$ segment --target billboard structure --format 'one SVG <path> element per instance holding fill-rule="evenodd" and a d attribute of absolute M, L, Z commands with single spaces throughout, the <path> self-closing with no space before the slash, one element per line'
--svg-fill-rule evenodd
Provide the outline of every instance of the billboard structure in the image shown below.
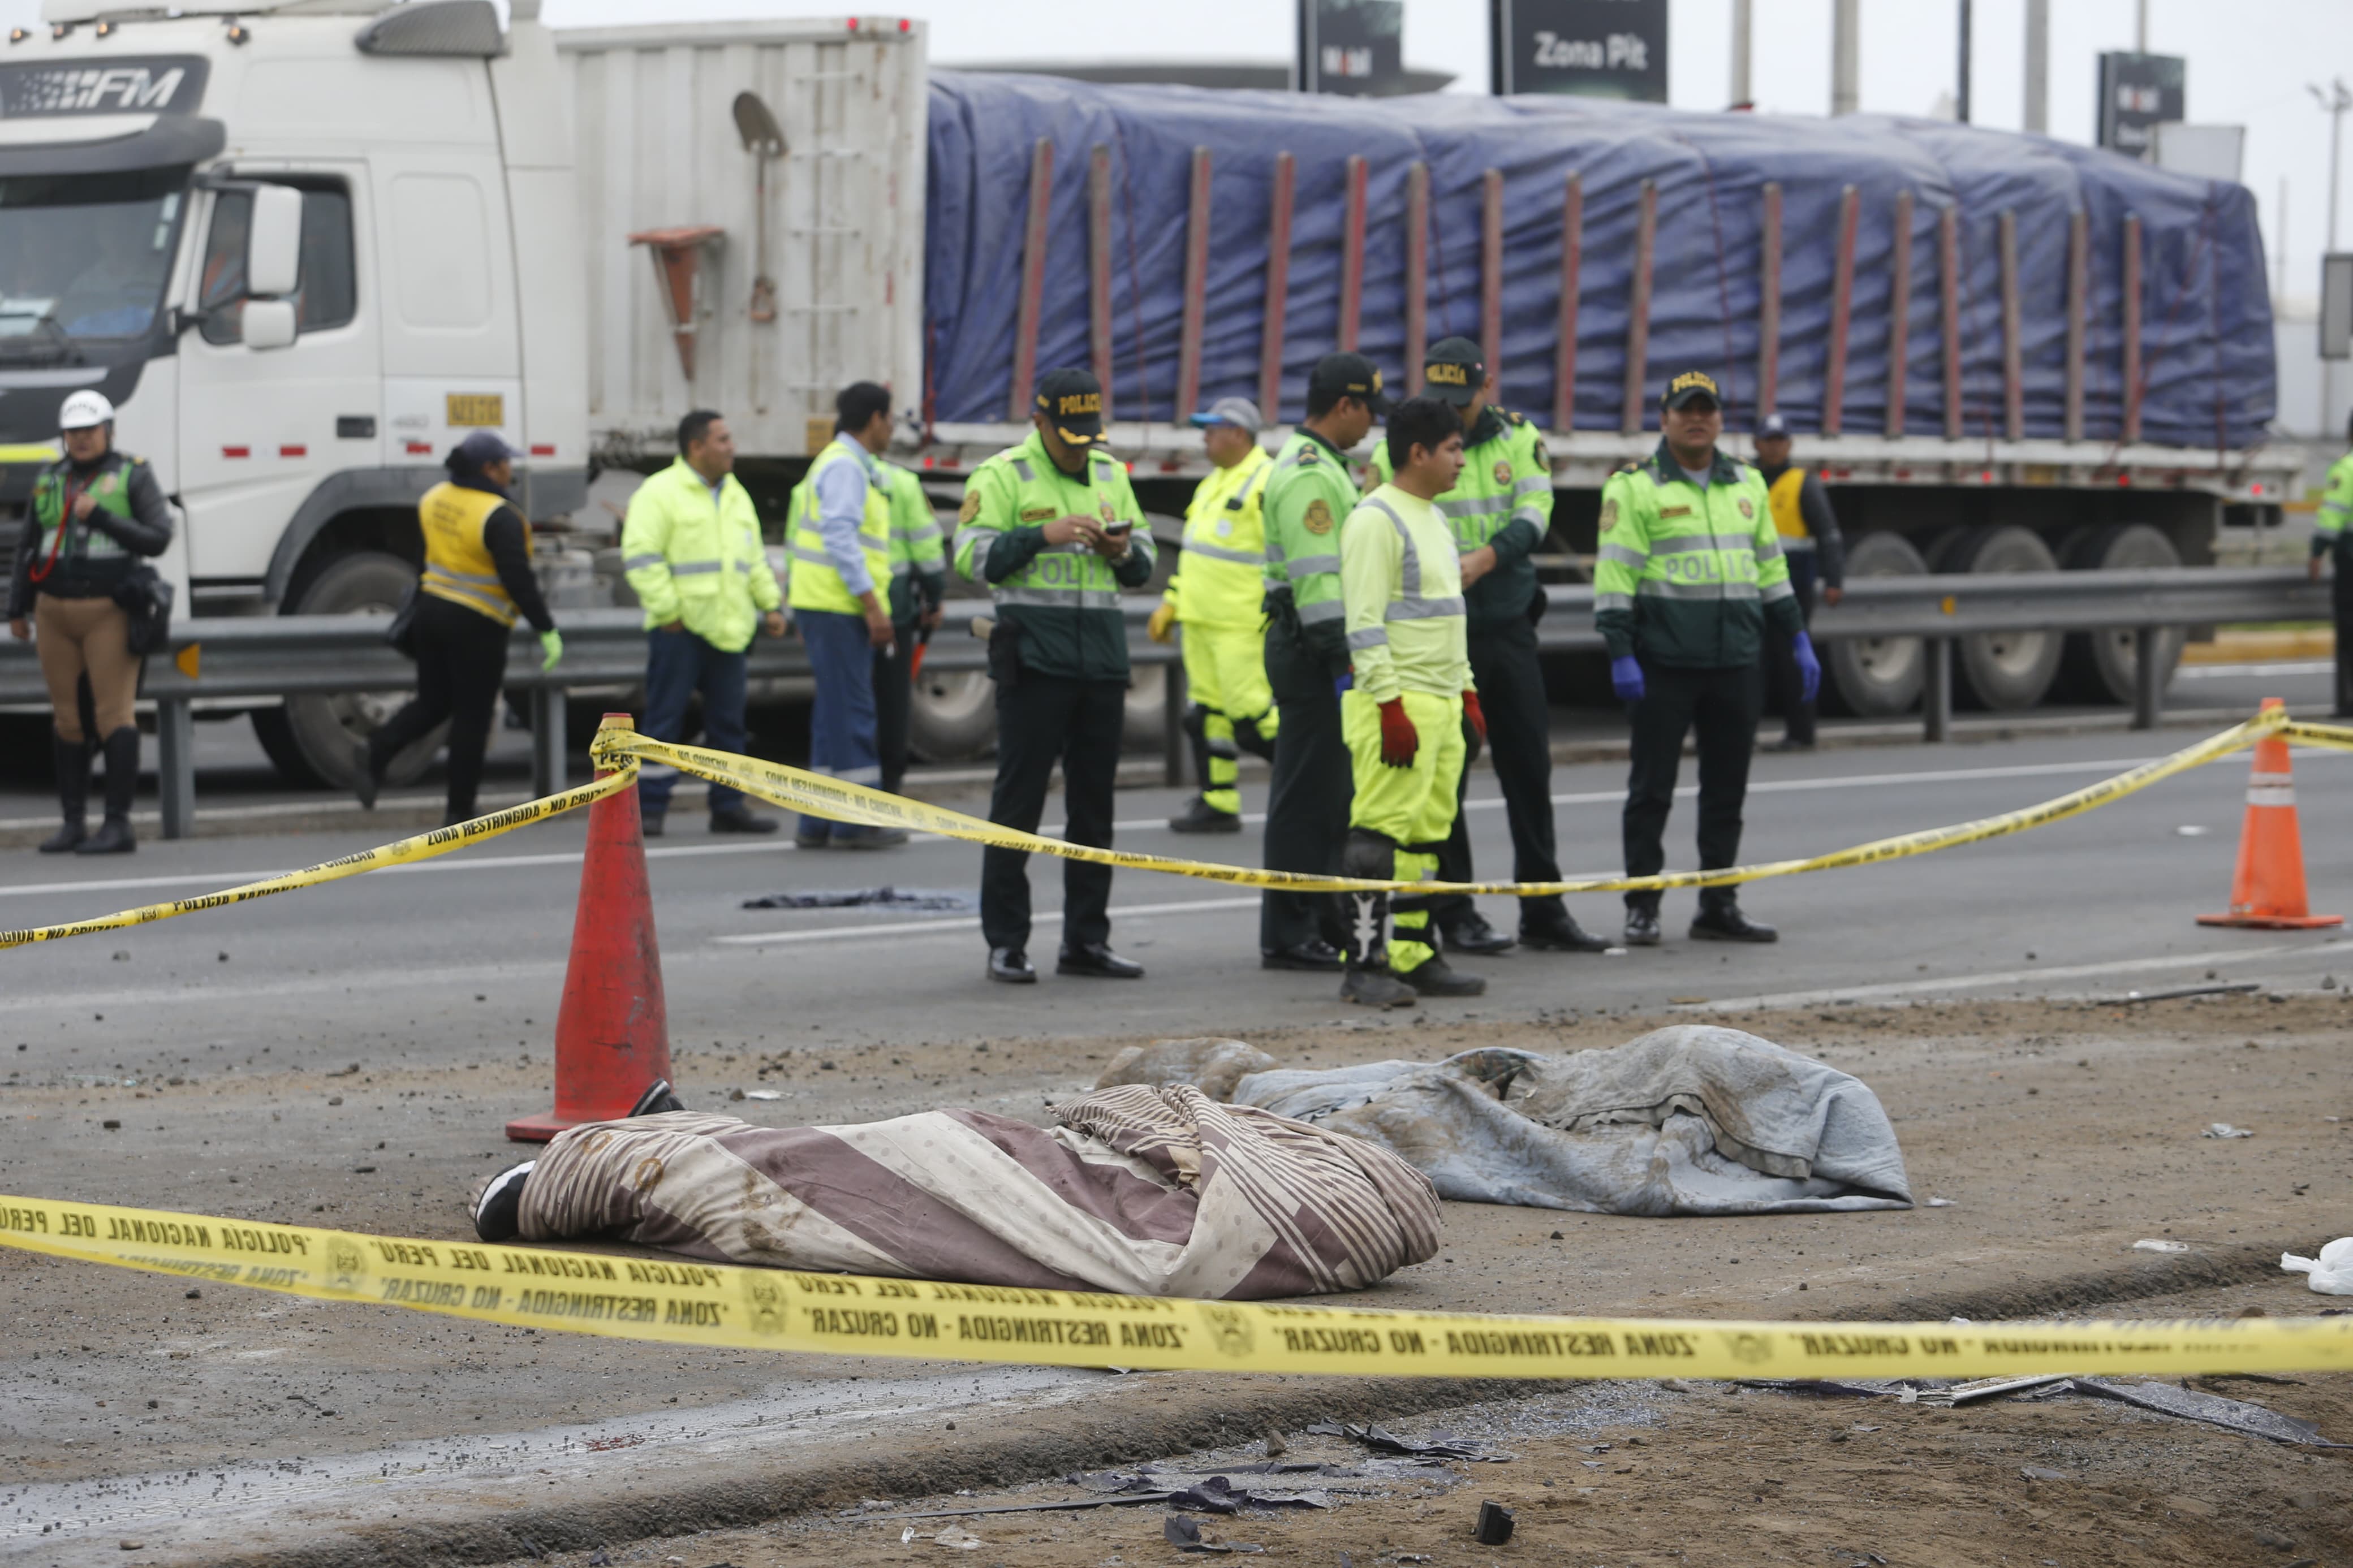
<path fill-rule="evenodd" d="M 1491 0 L 1491 91 L 1500 96 L 1525 93 L 1568 94 L 1662 103 L 1667 100 L 1668 0 Z"/>
<path fill-rule="evenodd" d="M 1298 47 L 1293 85 L 1301 91 L 1356 96 L 1385 96 L 1398 90 L 1403 74 L 1401 44 L 1403 0 L 1300 0 L 1298 10 Z"/>
<path fill-rule="evenodd" d="M 2180 57 L 2109 51 L 2099 56 L 2097 145 L 2145 160 L 2149 159 L 2157 124 L 2182 121 L 2186 114 L 2186 61 Z"/>

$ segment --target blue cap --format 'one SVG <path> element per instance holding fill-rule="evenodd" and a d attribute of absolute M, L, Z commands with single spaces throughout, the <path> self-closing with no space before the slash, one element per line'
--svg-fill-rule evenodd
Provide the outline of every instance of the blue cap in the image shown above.
<path fill-rule="evenodd" d="M 1777 413 L 1766 416 L 1758 425 L 1754 434 L 1755 439 L 1780 438 L 1788 439 L 1791 434 L 1783 417 Z"/>
<path fill-rule="evenodd" d="M 506 444 L 494 430 L 476 429 L 469 433 L 452 450 L 449 460 L 479 468 L 491 463 L 519 458 L 522 454 Z"/>

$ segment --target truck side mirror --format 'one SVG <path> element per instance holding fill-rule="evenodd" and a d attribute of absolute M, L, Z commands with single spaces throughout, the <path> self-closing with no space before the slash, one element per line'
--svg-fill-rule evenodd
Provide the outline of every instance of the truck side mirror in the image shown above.
<path fill-rule="evenodd" d="M 290 186 L 262 183 L 251 187 L 251 215 L 248 233 L 246 272 L 248 295 L 266 298 L 294 294 L 299 285 L 302 193 Z"/>
<path fill-rule="evenodd" d="M 263 351 L 280 349 L 292 345 L 297 341 L 298 331 L 295 305 L 290 300 L 247 299 L 241 311 L 242 342 L 248 350 Z"/>

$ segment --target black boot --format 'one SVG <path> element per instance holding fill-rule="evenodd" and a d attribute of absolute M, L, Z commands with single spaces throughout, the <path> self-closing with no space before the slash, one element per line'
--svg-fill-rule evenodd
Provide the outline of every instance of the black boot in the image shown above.
<path fill-rule="evenodd" d="M 90 769 L 90 754 L 87 742 L 78 740 L 69 742 L 53 732 L 53 763 L 63 825 L 58 832 L 38 845 L 40 854 L 57 854 L 73 850 L 87 838 L 86 814 Z"/>
<path fill-rule="evenodd" d="M 1349 923 L 1341 999 L 1382 1009 L 1415 1005 L 1417 994 L 1390 973 L 1388 956 L 1388 931 L 1390 915 L 1390 896 L 1386 893 L 1345 893 Z M 1395 879 L 1395 845 L 1380 836 L 1353 829 L 1345 845 L 1341 870 L 1344 876 L 1368 880 Z"/>
<path fill-rule="evenodd" d="M 1206 726 L 1208 710 L 1198 703 L 1189 704 L 1182 722 L 1193 763 L 1197 786 L 1204 791 L 1209 788 L 1209 754 Z"/>
<path fill-rule="evenodd" d="M 124 725 L 106 736 L 102 747 L 105 762 L 105 816 L 98 832 L 74 847 L 79 855 L 130 853 L 137 847 L 129 816 L 136 792 L 141 740 L 137 728 Z"/>

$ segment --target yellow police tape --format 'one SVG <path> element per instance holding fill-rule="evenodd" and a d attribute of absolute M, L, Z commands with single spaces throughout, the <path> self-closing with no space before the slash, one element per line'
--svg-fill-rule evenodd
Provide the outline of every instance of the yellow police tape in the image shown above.
<path fill-rule="evenodd" d="M 74 922 L 17 930 L 0 930 L 0 950 L 149 923 L 188 913 L 215 909 L 352 877 L 374 870 L 435 858 L 560 814 L 635 785 L 633 770 L 456 825 L 270 878 L 189 900 L 174 900 Z"/>
<path fill-rule="evenodd" d="M 845 781 L 739 755 L 658 742 L 625 729 L 600 730 L 590 750 L 601 765 L 615 766 L 628 759 L 670 766 L 743 790 L 784 807 L 832 820 L 931 833 L 980 844 L 1133 869 L 1161 872 L 1238 885 L 1297 890 L 1486 894 L 1526 897 L 1735 885 L 1765 879 L 1872 864 L 1964 846 L 2051 825 L 2113 803 L 2166 779 L 2228 755 L 2290 726 L 2284 710 L 2266 709 L 2252 719 L 2180 751 L 2039 805 L 1966 823 L 1905 834 L 1814 857 L 1714 870 L 1544 882 L 1407 882 L 1367 880 L 1209 863 L 1084 846 L 1029 833 Z M 2353 731 L 2302 725 L 2318 744 L 2353 746 Z"/>
<path fill-rule="evenodd" d="M 1442 1313 L 1207 1301 L 793 1272 L 686 1260 L 385 1237 L 132 1208 L 0 1196 L 0 1244 L 61 1257 L 333 1300 L 394 1305 L 513 1326 L 712 1347 L 1045 1365 L 1392 1376 L 1532 1378 L 1968 1377 L 2031 1373 L 2169 1374 L 2353 1371 L 2353 1318 L 2015 1323 L 1787 1323 Z"/>

